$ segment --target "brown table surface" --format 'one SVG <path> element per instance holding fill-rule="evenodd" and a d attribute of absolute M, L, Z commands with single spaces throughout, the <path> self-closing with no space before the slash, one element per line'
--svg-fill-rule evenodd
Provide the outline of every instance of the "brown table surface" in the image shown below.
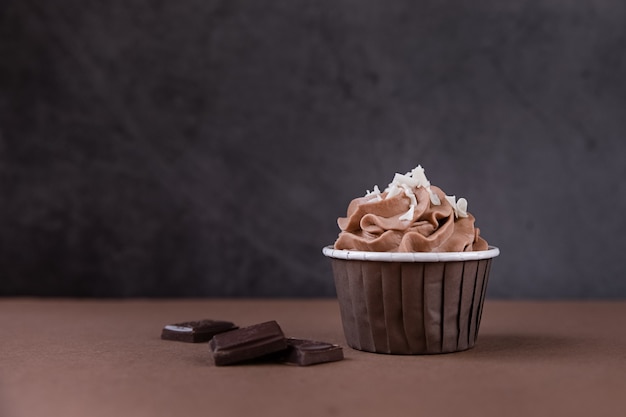
<path fill-rule="evenodd" d="M 452 354 L 425 356 L 397 356 L 359 352 L 345 346 L 336 300 L 102 300 L 16 299 L 0 298 L 0 417 L 43 416 L 310 416 L 626 416 L 626 302 L 534 302 L 486 301 L 478 342 L 472 350 Z M 315 339 L 342 344 L 346 356 L 344 361 L 305 367 L 276 364 L 250 364 L 227 367 L 214 367 L 206 344 L 191 344 L 160 340 L 160 331 L 165 324 L 202 318 L 228 319 L 242 326 L 277 319 L 287 336 Z"/>

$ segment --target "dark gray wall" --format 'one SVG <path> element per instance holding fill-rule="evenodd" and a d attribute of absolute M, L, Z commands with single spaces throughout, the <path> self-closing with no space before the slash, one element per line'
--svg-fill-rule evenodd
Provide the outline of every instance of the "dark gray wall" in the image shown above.
<path fill-rule="evenodd" d="M 503 251 L 493 267 L 489 296 L 554 298 L 625 297 L 626 201 L 624 137 L 626 133 L 626 5 L 623 1 L 315 1 L 170 1 L 0 0 L 0 295 L 131 296 L 322 296 L 334 294 L 329 263 L 319 250 L 337 236 L 336 218 L 344 214 L 348 201 L 376 184 L 385 186 L 396 171 L 405 172 L 421 162 L 432 182 L 451 194 L 466 197 L 485 238 Z"/>

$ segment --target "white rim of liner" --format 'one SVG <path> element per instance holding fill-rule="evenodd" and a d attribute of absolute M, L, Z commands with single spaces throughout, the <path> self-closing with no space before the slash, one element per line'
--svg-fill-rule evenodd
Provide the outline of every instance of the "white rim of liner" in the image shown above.
<path fill-rule="evenodd" d="M 465 261 L 489 259 L 498 256 L 500 252 L 498 248 L 494 246 L 489 246 L 488 250 L 480 251 L 458 252 L 375 252 L 333 249 L 333 246 L 327 246 L 322 249 L 322 253 L 326 256 L 332 258 L 348 260 L 373 261 L 396 262 L 438 262 Z"/>

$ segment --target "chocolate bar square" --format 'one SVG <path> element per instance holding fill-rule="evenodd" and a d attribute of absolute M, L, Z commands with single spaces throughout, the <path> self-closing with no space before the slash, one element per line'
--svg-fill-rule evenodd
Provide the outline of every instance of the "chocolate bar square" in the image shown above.
<path fill-rule="evenodd" d="M 214 335 L 239 328 L 232 323 L 233 322 L 205 319 L 203 320 L 191 321 L 167 325 L 163 328 L 161 335 L 161 339 L 195 343 L 206 342 L 212 339 Z"/>
<path fill-rule="evenodd" d="M 338 361 L 344 359 L 343 349 L 338 345 L 323 342 L 293 338 L 288 338 L 287 341 L 289 347 L 281 357 L 283 362 L 302 366 L 306 366 L 321 363 Z"/>
<path fill-rule="evenodd" d="M 209 344 L 210 349 L 212 352 L 215 365 L 220 366 L 233 364 L 258 358 L 287 349 L 288 345 L 281 328 L 275 320 L 266 322 L 215 335 Z"/>

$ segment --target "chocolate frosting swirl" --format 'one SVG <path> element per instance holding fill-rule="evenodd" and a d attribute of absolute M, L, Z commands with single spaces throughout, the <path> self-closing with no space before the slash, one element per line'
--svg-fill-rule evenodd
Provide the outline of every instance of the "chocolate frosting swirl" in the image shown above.
<path fill-rule="evenodd" d="M 410 200 L 403 192 L 387 198 L 388 190 L 379 195 L 370 195 L 352 200 L 347 211 L 347 217 L 339 218 L 337 222 L 341 231 L 334 245 L 335 249 L 384 252 L 454 252 L 488 250 L 488 244 L 480 235 L 480 230 L 474 226 L 475 218 L 469 213 L 464 217 L 455 215 L 455 209 L 446 197 L 445 193 L 437 187 L 412 187 L 417 203 L 413 207 L 412 219 L 406 219 L 406 214 L 412 205 Z M 440 204 L 436 205 L 431 203 L 431 192 L 439 197 Z"/>

